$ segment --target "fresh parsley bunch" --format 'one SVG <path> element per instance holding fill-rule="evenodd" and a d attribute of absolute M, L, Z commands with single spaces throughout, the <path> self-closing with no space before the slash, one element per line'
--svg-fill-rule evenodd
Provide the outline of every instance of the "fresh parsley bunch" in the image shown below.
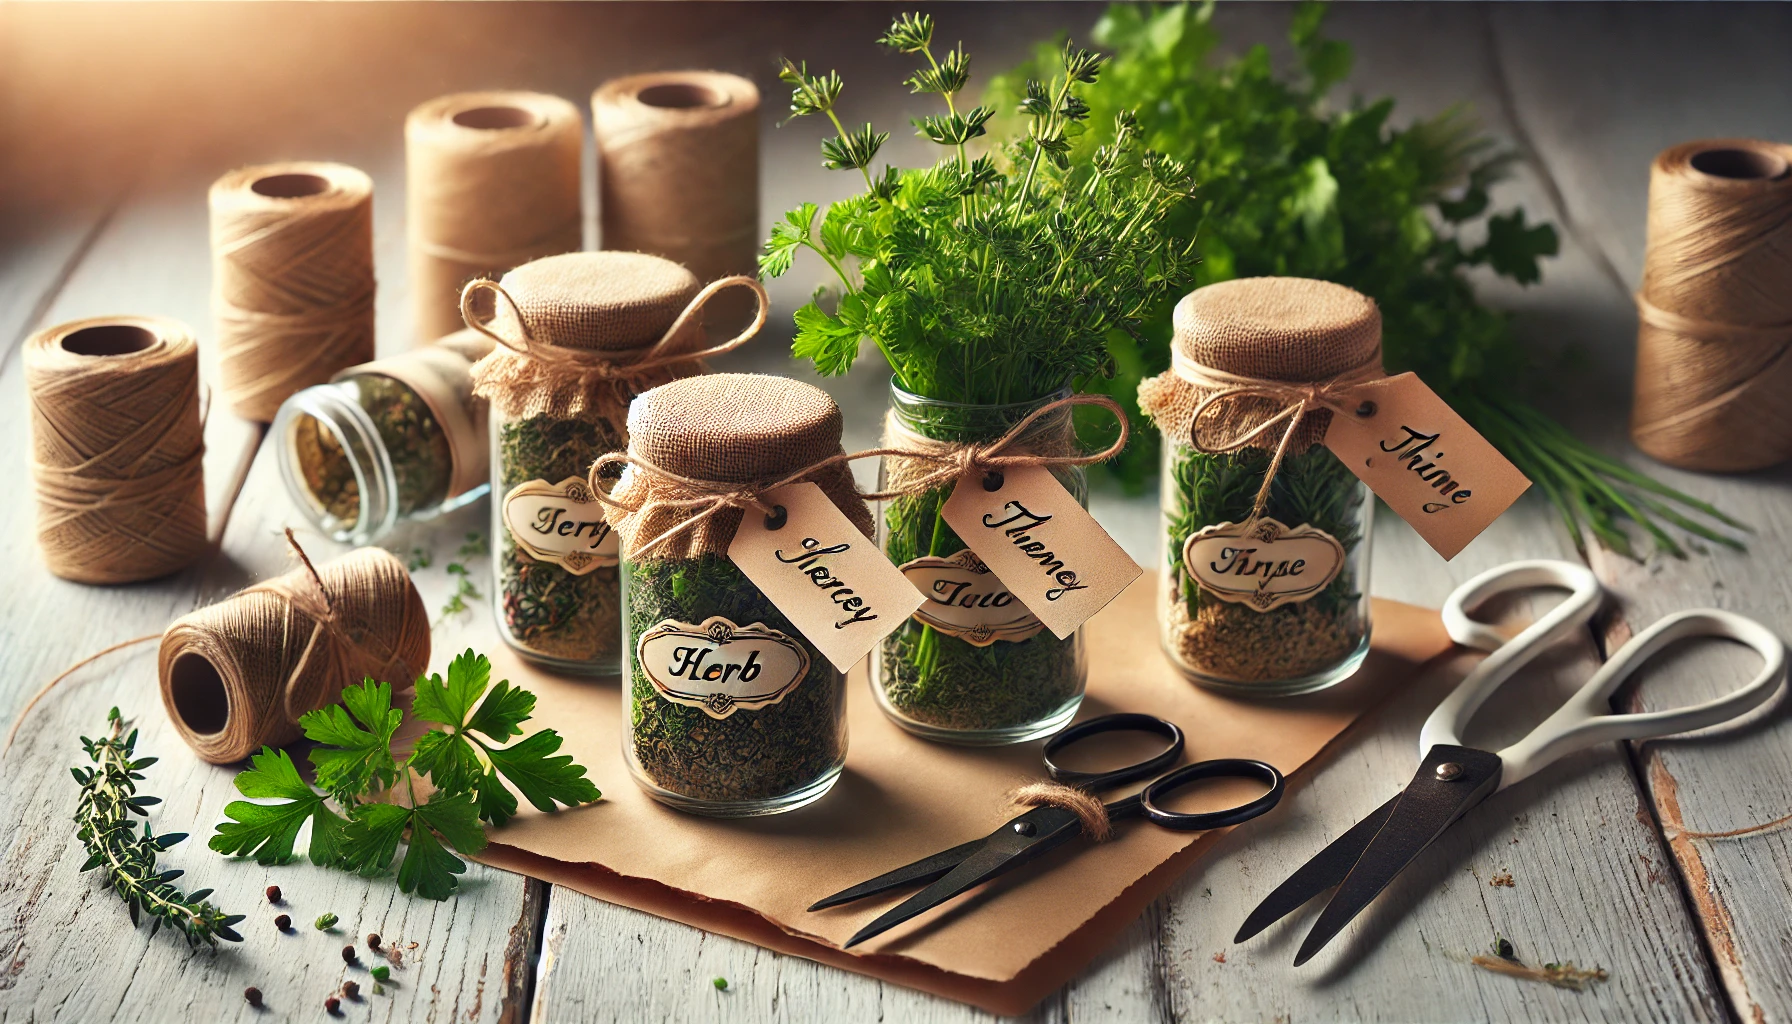
<path fill-rule="evenodd" d="M 805 248 L 825 262 L 838 285 L 797 311 L 794 353 L 828 376 L 847 372 L 866 337 L 879 347 L 903 390 L 932 399 L 977 404 L 1024 403 L 1114 372 L 1107 338 L 1132 333 L 1145 318 L 1195 280 L 1193 241 L 1165 229 L 1167 221 L 1189 202 L 1193 182 L 1185 164 L 1142 146 L 1131 113 L 1114 112 L 1107 142 L 1099 147 L 1076 148 L 1091 113 L 1083 95 L 1102 73 L 1104 57 L 1067 44 L 1017 101 L 1026 128 L 982 155 L 972 156 L 971 145 L 986 136 L 995 109 L 959 101 L 970 80 L 970 58 L 961 47 L 935 52 L 933 18 L 912 13 L 898 18 L 879 43 L 925 61 L 906 82 L 913 93 L 939 95 L 945 111 L 915 119 L 916 133 L 951 151 L 930 168 L 871 170 L 887 135 L 869 124 L 849 131 L 836 112 L 845 85 L 837 73 L 812 74 L 805 65 L 785 61 L 780 78 L 792 87 L 791 117 L 825 115 L 840 133 L 821 145 L 824 166 L 861 173 L 866 191 L 825 209 L 805 202 L 775 226 L 759 264 L 764 277 L 781 277 Z"/>
<path fill-rule="evenodd" d="M 1210 23 L 1212 4 L 1112 5 L 1095 30 L 1096 39 L 1115 53 L 1098 87 L 1087 94 L 1090 129 L 1072 148 L 1091 151 L 1121 136 L 1105 127 L 1115 112 L 1138 110 L 1137 139 L 1185 162 L 1201 193 L 1189 216 L 1170 225 L 1174 234 L 1194 240 L 1201 260 L 1193 278 L 1196 285 L 1265 274 L 1317 278 L 1348 285 L 1374 298 L 1382 313 L 1385 363 L 1390 372 L 1416 371 L 1552 499 L 1577 541 L 1589 529 L 1607 548 L 1632 551 L 1622 520 L 1641 525 L 1661 549 L 1679 555 L 1682 549 L 1656 521 L 1674 524 L 1697 536 L 1736 547 L 1735 541 L 1687 515 L 1695 512 L 1730 527 L 1739 525 L 1715 509 L 1595 451 L 1524 401 L 1532 366 L 1513 338 L 1508 315 L 1480 304 L 1468 275 L 1478 268 L 1523 285 L 1540 280 L 1540 258 L 1557 253 L 1555 228 L 1529 222 L 1522 208 L 1495 212 L 1488 193 L 1513 161 L 1459 108 L 1396 128 L 1391 98 L 1330 108 L 1325 97 L 1350 73 L 1350 47 L 1320 34 L 1326 6 L 1311 1 L 1296 8 L 1290 35 L 1300 70 L 1279 75 L 1261 44 L 1232 59 L 1213 59 L 1220 39 Z M 1105 335 L 1117 374 L 1095 385 L 1128 406 L 1138 426 L 1138 381 L 1169 366 L 1170 304 L 1166 302 L 1143 330 Z M 989 102 L 998 105 L 1032 95 L 1032 79 L 1058 59 L 1055 44 L 1041 44 L 1032 62 L 993 82 Z M 1139 442 L 1109 467 L 1139 486 L 1155 464 L 1155 434 L 1138 429 Z"/>
<path fill-rule="evenodd" d="M 392 750 L 404 713 L 391 706 L 391 685 L 373 680 L 345 689 L 341 703 L 304 714 L 299 723 L 306 737 L 321 745 L 309 751 L 317 786 L 307 783 L 286 751 L 264 748 L 234 782 L 244 797 L 279 800 L 275 803 L 232 802 L 208 845 L 219 853 L 254 857 L 263 865 L 289 863 L 301 827 L 310 822 L 309 858 L 315 864 L 374 874 L 388 870 L 402 842 L 407 849 L 396 875 L 400 889 L 440 901 L 454 894 L 466 864 L 452 853 L 474 854 L 487 845 L 483 824 L 502 825 L 519 809 L 506 781 L 540 811 L 592 802 L 601 795 L 569 755 L 557 754 L 563 738 L 550 728 L 503 747 L 532 715 L 537 698 L 505 680 L 490 688 L 491 662 L 469 649 L 451 662 L 445 682 L 439 674 L 418 680 L 411 715 L 434 724 L 403 757 Z M 402 804 L 375 799 L 402 785 Z M 434 789 L 420 800 L 416 783 L 426 777 Z"/>

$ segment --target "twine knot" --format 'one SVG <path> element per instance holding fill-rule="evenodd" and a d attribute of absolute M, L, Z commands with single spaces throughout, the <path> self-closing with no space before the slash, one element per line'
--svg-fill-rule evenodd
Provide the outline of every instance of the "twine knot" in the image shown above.
<path fill-rule="evenodd" d="M 1023 785 L 1009 793 L 1009 801 L 1016 806 L 1048 806 L 1060 808 L 1076 815 L 1081 823 L 1083 833 L 1096 843 L 1107 841 L 1113 834 L 1112 824 L 1105 806 L 1098 798 L 1082 790 L 1056 782 L 1040 781 Z"/>
<path fill-rule="evenodd" d="M 886 423 L 886 433 L 899 443 L 892 446 L 867 450 L 849 457 L 889 456 L 932 464 L 932 468 L 889 490 L 863 495 L 868 500 L 882 500 L 919 494 L 967 476 L 1011 468 L 1084 466 L 1106 461 L 1124 450 L 1131 434 L 1128 419 L 1118 403 L 1108 396 L 1095 394 L 1073 394 L 1047 402 L 1021 420 L 1000 437 L 988 442 L 946 442 L 924 437 L 899 422 L 893 409 Z M 1094 405 L 1111 412 L 1119 426 L 1118 438 L 1105 449 L 1091 454 L 1046 454 L 1008 449 L 1019 444 L 1036 422 L 1051 413 L 1081 405 Z"/>

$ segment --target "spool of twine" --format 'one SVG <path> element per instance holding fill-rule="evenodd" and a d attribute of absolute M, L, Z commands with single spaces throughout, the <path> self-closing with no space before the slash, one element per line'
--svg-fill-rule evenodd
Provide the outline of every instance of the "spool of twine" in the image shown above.
<path fill-rule="evenodd" d="M 459 302 L 464 283 L 476 278 L 494 278 L 533 259 L 582 249 L 580 164 L 583 140 L 582 120 L 576 105 L 557 97 L 529 92 L 500 91 L 453 94 L 433 99 L 411 110 L 406 122 L 407 210 L 411 282 L 418 339 L 433 339 L 463 328 Z"/>
<path fill-rule="evenodd" d="M 214 314 L 217 324 L 222 392 L 232 410 L 245 418 L 269 423 L 286 397 L 303 388 L 328 381 L 337 371 L 373 358 L 375 285 L 372 243 L 371 180 L 360 170 L 333 163 L 296 162 L 247 167 L 219 178 L 210 189 Z"/>
<path fill-rule="evenodd" d="M 162 317 L 124 316 L 83 319 L 44 330 L 27 340 L 22 358 L 31 413 L 32 474 L 38 506 L 38 545 L 49 570 L 63 578 L 86 583 L 115 584 L 152 579 L 189 566 L 207 550 L 202 420 L 200 415 L 197 348 L 191 329 L 176 321 Z"/>
<path fill-rule="evenodd" d="M 601 248 L 649 253 L 685 265 L 702 284 L 733 275 L 755 275 L 759 241 L 759 92 L 752 82 L 735 75 L 711 71 L 670 71 L 629 76 L 604 83 L 591 99 L 597 153 Z M 732 329 L 750 312 L 750 297 L 741 294 L 720 296 L 710 317 L 717 328 Z"/>
<path fill-rule="evenodd" d="M 1792 162 L 1792 146 L 1746 139 L 1688 142 L 1662 151 L 1652 166 L 1644 276 L 1637 300 L 1639 315 L 1638 355 L 1631 432 L 1637 446 L 1661 462 L 1687 469 L 1724 472 L 1752 471 L 1792 458 Z"/>
<path fill-rule="evenodd" d="M 359 548 L 316 569 L 300 549 L 301 567 L 176 620 L 162 636 L 159 658 L 160 691 L 167 714 L 183 738 L 203 760 L 218 764 L 240 761 L 264 745 L 278 746 L 300 739 L 299 716 L 338 700 L 344 687 L 368 678 L 391 683 L 396 693 L 409 689 L 427 665 L 430 649 L 428 613 L 403 564 L 386 550 Z"/>

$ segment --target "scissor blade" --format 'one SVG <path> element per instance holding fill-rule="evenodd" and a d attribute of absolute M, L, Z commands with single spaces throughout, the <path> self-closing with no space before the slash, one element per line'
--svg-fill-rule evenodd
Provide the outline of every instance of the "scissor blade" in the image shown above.
<path fill-rule="evenodd" d="M 1400 798 L 1396 794 L 1300 867 L 1262 901 L 1251 913 L 1235 935 L 1234 943 L 1242 943 L 1306 903 L 1320 893 L 1341 883 L 1386 822 Z"/>
<path fill-rule="evenodd" d="M 814 903 L 807 909 L 811 912 L 843 904 L 911 885 L 928 883 L 944 875 L 960 864 L 988 842 L 987 837 L 970 841 L 913 862 L 847 888 Z"/>
<path fill-rule="evenodd" d="M 847 941 L 845 948 L 854 946 L 934 908 L 976 886 L 1036 858 L 1081 834 L 1081 823 L 1074 813 L 1056 807 L 1040 806 L 1032 809 L 1003 826 L 981 842 L 981 846 L 961 863 L 929 886 L 864 926 Z M 1023 823 L 1030 826 L 1031 835 L 1015 829 Z"/>
<path fill-rule="evenodd" d="M 1472 748 L 1440 744 L 1433 746 L 1386 821 L 1350 871 L 1304 941 L 1293 964 L 1302 966 L 1364 909 L 1412 861 L 1465 812 L 1497 789 L 1502 765 L 1497 755 Z"/>

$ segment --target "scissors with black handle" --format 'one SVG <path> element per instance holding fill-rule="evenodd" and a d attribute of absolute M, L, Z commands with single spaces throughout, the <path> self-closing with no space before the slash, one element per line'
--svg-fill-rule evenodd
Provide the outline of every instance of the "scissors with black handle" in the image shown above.
<path fill-rule="evenodd" d="M 1146 714 L 1118 712 L 1077 723 L 1053 736 L 1044 746 L 1044 763 L 1053 781 L 1093 793 L 1156 776 L 1140 793 L 1102 805 L 1110 822 L 1139 817 L 1176 831 L 1203 831 L 1237 824 L 1265 813 L 1280 801 L 1285 787 L 1282 774 L 1266 762 L 1244 759 L 1216 759 L 1189 764 L 1164 773 L 1182 754 L 1185 741 L 1181 730 L 1171 722 Z M 1044 804 L 1015 817 L 985 837 L 961 844 L 842 890 L 811 905 L 812 912 L 921 883 L 927 887 L 858 930 L 844 945 L 852 947 L 930 910 L 991 879 L 1030 862 L 1084 833 L 1083 820 L 1071 810 Z M 1068 747 L 1097 734 L 1127 731 L 1147 732 L 1166 739 L 1166 748 L 1144 760 L 1105 772 L 1084 772 L 1063 767 L 1056 760 Z M 1227 777 L 1250 779 L 1268 784 L 1268 791 L 1245 804 L 1219 811 L 1194 813 L 1166 810 L 1161 803 L 1169 794 L 1200 780 Z"/>
<path fill-rule="evenodd" d="M 1761 705 L 1779 689 L 1787 668 L 1783 641 L 1762 625 L 1735 613 L 1713 609 L 1684 611 L 1662 619 L 1623 645 L 1563 706 L 1519 741 L 1494 753 L 1463 745 L 1460 736 L 1475 713 L 1506 681 L 1549 646 L 1585 631 L 1603 596 L 1599 583 L 1586 567 L 1554 560 L 1513 563 L 1479 575 L 1458 588 L 1445 602 L 1443 618 L 1452 640 L 1493 653 L 1474 668 L 1428 718 L 1420 735 L 1421 764 L 1409 785 L 1297 870 L 1249 915 L 1234 939 L 1242 943 L 1332 886 L 1338 889 L 1313 926 L 1293 961 L 1297 967 L 1313 957 L 1459 817 L 1494 793 L 1524 780 L 1569 753 L 1600 743 L 1664 736 L 1709 727 L 1738 717 Z M 1676 710 L 1627 714 L 1611 713 L 1610 697 L 1620 684 L 1653 655 L 1678 640 L 1700 636 L 1728 637 L 1756 649 L 1764 663 L 1750 683 L 1724 697 Z M 1572 595 L 1513 639 L 1470 617 L 1470 611 L 1498 593 L 1537 587 L 1565 587 Z"/>

